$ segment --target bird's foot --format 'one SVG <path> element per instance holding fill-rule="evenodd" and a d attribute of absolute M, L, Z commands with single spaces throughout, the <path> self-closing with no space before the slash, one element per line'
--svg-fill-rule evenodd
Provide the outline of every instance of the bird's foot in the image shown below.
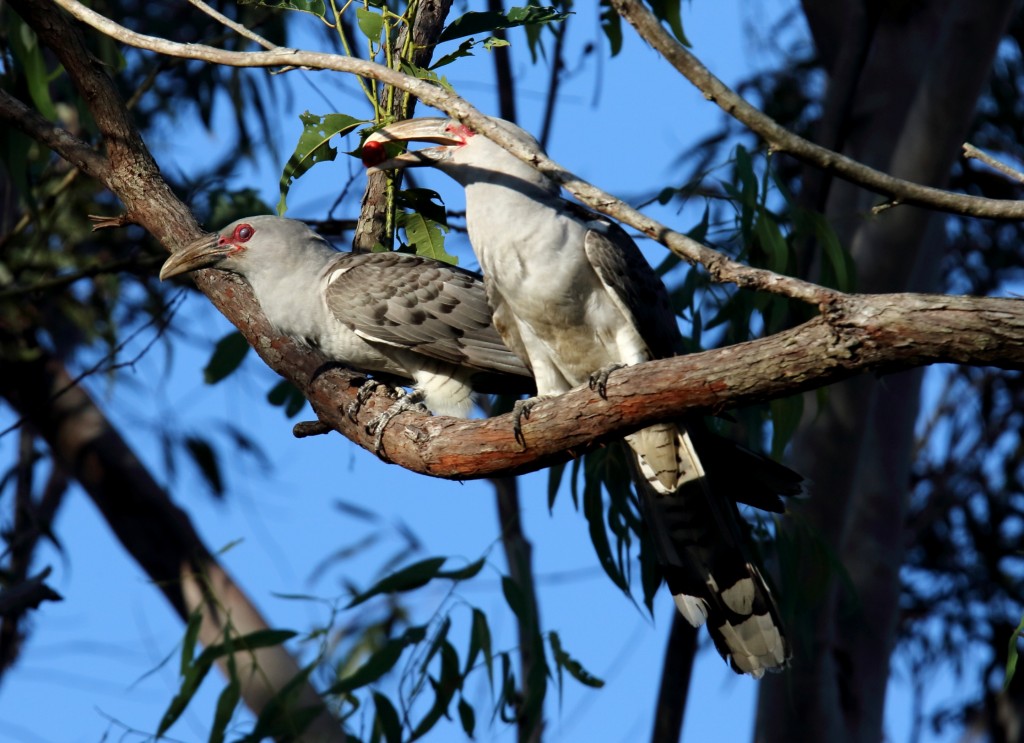
<path fill-rule="evenodd" d="M 589 388 L 597 392 L 602 399 L 607 399 L 607 384 L 609 375 L 613 372 L 624 367 L 628 364 L 620 363 L 612 363 L 592 373 L 589 379 Z"/>
<path fill-rule="evenodd" d="M 356 398 L 346 407 L 345 412 L 346 416 L 354 423 L 356 422 L 358 413 L 362 407 L 374 394 L 380 386 L 390 390 L 392 389 L 387 385 L 377 380 L 371 378 L 366 380 L 357 391 Z"/>
<path fill-rule="evenodd" d="M 513 428 L 515 440 L 525 449 L 526 443 L 522 428 L 522 423 L 524 419 L 528 419 L 533 408 L 536 404 L 546 399 L 557 397 L 553 394 L 545 394 L 530 398 L 517 400 L 514 402 L 512 413 L 514 417 Z"/>
<path fill-rule="evenodd" d="M 383 413 L 370 422 L 366 428 L 367 433 L 374 436 L 374 452 L 378 457 L 386 458 L 383 449 L 383 435 L 388 424 L 396 417 L 407 411 L 414 411 L 429 414 L 428 410 L 422 401 L 424 395 L 419 391 L 414 391 L 402 395 L 396 402 Z"/>

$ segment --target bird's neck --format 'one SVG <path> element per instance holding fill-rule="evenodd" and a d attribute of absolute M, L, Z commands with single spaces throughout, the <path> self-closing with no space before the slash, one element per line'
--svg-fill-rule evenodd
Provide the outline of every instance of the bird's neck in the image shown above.
<path fill-rule="evenodd" d="M 267 318 L 281 333 L 302 339 L 313 345 L 319 345 L 321 341 L 319 336 L 327 325 L 326 310 L 323 300 L 322 275 L 327 264 L 339 255 L 337 251 L 325 245 L 312 250 L 291 252 L 283 255 L 279 260 L 247 273 L 246 279 L 253 289 Z"/>

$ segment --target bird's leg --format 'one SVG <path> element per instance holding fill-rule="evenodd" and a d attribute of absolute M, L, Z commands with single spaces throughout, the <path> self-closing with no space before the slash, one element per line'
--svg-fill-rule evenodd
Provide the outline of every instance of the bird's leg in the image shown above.
<path fill-rule="evenodd" d="M 608 378 L 611 373 L 629 365 L 622 363 L 612 363 L 592 373 L 589 379 L 589 388 L 597 392 L 602 399 L 607 399 L 607 386 Z"/>
<path fill-rule="evenodd" d="M 371 421 L 366 428 L 366 432 L 374 436 L 374 453 L 381 457 L 385 456 L 383 452 L 383 435 L 387 425 L 396 417 L 405 412 L 414 410 L 426 414 L 430 413 L 422 401 L 424 396 L 421 390 L 415 390 L 404 394 L 383 413 Z"/>
<path fill-rule="evenodd" d="M 356 397 L 346 408 L 345 412 L 347 416 L 353 423 L 356 422 L 358 413 L 367 400 L 370 399 L 379 387 L 384 387 L 390 391 L 393 388 L 375 379 L 367 378 L 360 386 L 357 392 Z"/>
<path fill-rule="evenodd" d="M 531 398 L 516 400 L 513 406 L 512 413 L 514 417 L 513 428 L 515 440 L 526 450 L 526 443 L 524 435 L 522 431 L 522 421 L 529 418 L 533 407 L 540 402 L 546 399 L 557 397 L 557 394 L 546 394 L 536 396 Z"/>

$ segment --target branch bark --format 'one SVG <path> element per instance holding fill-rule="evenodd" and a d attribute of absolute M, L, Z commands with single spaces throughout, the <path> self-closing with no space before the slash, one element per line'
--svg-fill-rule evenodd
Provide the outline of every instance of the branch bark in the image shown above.
<path fill-rule="evenodd" d="M 653 14 L 638 0 L 611 0 L 615 9 L 649 43 L 708 99 L 764 139 L 772 150 L 785 153 L 886 197 L 890 202 L 884 206 L 915 205 L 959 215 L 985 218 L 1018 220 L 1024 217 L 1024 201 L 1004 201 L 960 194 L 901 179 L 870 167 L 842 154 L 816 144 L 789 131 L 757 109 L 718 79 L 691 53 L 669 34 Z"/>

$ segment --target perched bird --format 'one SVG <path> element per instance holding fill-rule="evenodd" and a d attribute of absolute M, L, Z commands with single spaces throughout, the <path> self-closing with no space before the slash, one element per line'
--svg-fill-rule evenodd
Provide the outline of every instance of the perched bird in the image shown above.
<path fill-rule="evenodd" d="M 589 381 L 602 389 L 610 369 L 682 353 L 682 338 L 664 286 L 632 240 L 619 226 L 561 197 L 557 184 L 485 137 L 454 120 L 423 117 L 383 127 L 367 139 L 363 149 L 364 164 L 377 170 L 432 165 L 465 187 L 467 229 L 481 267 L 496 327 L 505 343 L 531 366 L 540 395 L 558 394 Z M 698 420 L 656 424 L 624 437 L 633 455 L 634 476 L 646 525 L 652 536 L 663 573 L 680 612 L 694 627 L 706 622 L 717 649 L 736 671 L 757 676 L 786 664 L 789 652 L 776 603 L 753 558 L 734 501 L 775 506 L 780 494 L 800 493 L 800 476 L 779 464 L 715 437 Z M 422 141 L 438 145 L 389 157 L 386 143 Z M 539 149 L 535 140 L 514 124 L 496 119 L 496 124 Z M 720 472 L 707 470 L 711 461 Z M 698 444 L 709 456 L 698 455 Z"/>
<path fill-rule="evenodd" d="M 440 261 L 395 252 L 341 253 L 301 221 L 268 216 L 254 216 L 239 220 L 174 252 L 161 267 L 161 280 L 209 266 L 239 274 L 249 283 L 268 321 L 279 331 L 321 351 L 329 359 L 359 371 L 377 374 L 412 386 L 415 394 L 434 413 L 465 417 L 471 408 L 473 392 L 524 393 L 534 389 L 528 368 L 503 343 L 495 329 L 480 276 Z M 408 405 L 387 412 L 377 425 L 378 439 L 387 420 Z"/>

